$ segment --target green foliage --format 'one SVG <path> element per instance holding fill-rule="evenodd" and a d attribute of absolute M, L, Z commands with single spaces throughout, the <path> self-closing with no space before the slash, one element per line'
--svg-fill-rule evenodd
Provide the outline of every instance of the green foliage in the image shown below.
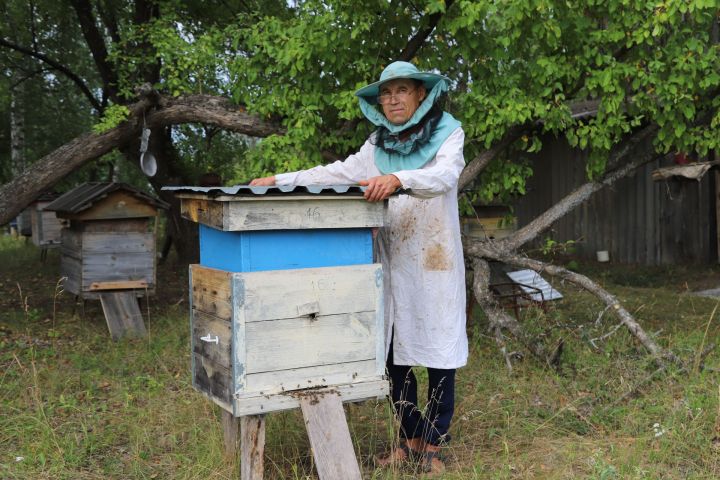
<path fill-rule="evenodd" d="M 124 105 L 111 105 L 105 109 L 104 113 L 99 122 L 93 126 L 93 131 L 98 134 L 101 134 L 119 125 L 128 118 L 130 111 L 128 107 Z"/>
<path fill-rule="evenodd" d="M 210 127 L 202 128 L 191 125 L 183 125 L 177 127 L 174 132 L 175 146 L 182 159 L 184 177 L 196 183 L 202 174 L 213 172 L 221 176 L 224 184 L 231 184 L 245 181 L 252 177 L 242 168 L 248 165 L 246 158 L 250 139 L 237 134 Z"/>
<path fill-rule="evenodd" d="M 150 79 L 160 91 L 172 95 L 205 93 L 229 96 L 251 114 L 281 123 L 288 134 L 255 142 L 241 161 L 222 168 L 237 178 L 311 166 L 329 157 L 342 157 L 356 150 L 373 129 L 362 118 L 353 94 L 361 86 L 378 78 L 379 72 L 405 49 L 409 38 L 427 28 L 430 16 L 441 15 L 440 21 L 411 60 L 422 69 L 436 69 L 454 80 L 447 109 L 463 122 L 467 139 L 466 156 L 468 160 L 496 142 L 514 125 L 526 125 L 532 133 L 512 147 L 474 186 L 473 200 L 500 201 L 521 193 L 532 166 L 532 154 L 543 148 L 540 140 L 545 133 L 566 138 L 571 145 L 587 151 L 585 168 L 590 179 L 604 174 L 611 151 L 631 133 L 651 123 L 660 127 L 653 145 L 658 152 L 680 151 L 701 156 L 718 147 L 720 124 L 720 47 L 712 35 L 717 23 L 717 3 L 711 0 L 628 1 L 624 0 L 583 1 L 515 0 L 505 2 L 457 0 L 449 8 L 444 0 L 394 1 L 309 0 L 301 2 L 270 1 L 262 2 L 204 2 L 202 6 L 175 0 L 161 1 L 158 16 L 138 23 L 133 0 L 121 0 L 104 6 L 119 26 L 115 32 L 107 30 L 109 62 L 117 78 L 117 104 L 133 97 L 135 86 Z M 17 31 L 17 41 L 28 45 L 32 41 L 25 32 L 43 31 L 36 38 L 43 52 L 66 61 L 96 92 L 106 87 L 92 62 L 76 20 L 61 5 L 47 1 L 37 2 L 37 15 L 31 15 L 23 2 L 9 1 L 4 32 Z M 75 92 L 74 107 L 83 102 L 67 79 L 45 77 L 38 83 L 64 82 L 64 89 Z M 193 158 L 181 154 L 173 170 L 194 171 Z M 578 101 L 597 103 L 597 111 L 573 116 Z M 118 118 L 112 111 L 99 125 L 113 125 Z M 5 63 L 15 68 L 17 58 L 5 50 Z M 0 91 L 8 91 L 6 79 Z M 4 94 L 0 103 L 8 109 Z"/>
<path fill-rule="evenodd" d="M 527 0 L 502 3 L 459 1 L 447 10 L 443 1 L 389 4 L 381 1 L 360 4 L 338 0 L 329 2 L 306 1 L 280 14 L 264 16 L 252 25 L 233 25 L 207 34 L 207 38 L 229 38 L 232 50 L 223 52 L 233 98 L 264 118 L 279 118 L 288 129 L 287 139 L 266 139 L 249 157 L 254 171 L 267 173 L 317 164 L 319 150 L 347 153 L 358 147 L 370 130 L 366 127 L 344 132 L 341 128 L 345 121 L 360 117 L 352 92 L 377 77 L 380 70 L 404 48 L 406 39 L 425 24 L 428 14 L 444 12 L 443 18 L 414 61 L 421 68 L 436 68 L 457 81 L 448 109 L 462 120 L 467 135 L 477 146 L 468 148 L 468 157 L 498 141 L 511 126 L 519 124 L 540 125 L 539 133 L 552 132 L 565 135 L 571 144 L 590 151 L 586 168 L 590 179 L 603 174 L 609 153 L 623 138 L 643 124 L 655 121 L 661 128 L 655 145 L 659 151 L 678 150 L 703 154 L 716 146 L 719 120 L 716 90 L 720 85 L 718 47 L 709 40 L 716 9 L 706 2 L 671 1 L 660 5 L 650 2 L 539 2 Z M 506 161 L 484 175 L 473 195 L 478 199 L 498 201 L 522 192 L 530 167 L 526 161 Z M 595 116 L 573 118 L 567 105 L 573 101 L 599 99 L 599 110 Z M 535 134 L 515 148 L 532 154 L 543 147 Z"/>
<path fill-rule="evenodd" d="M 559 242 L 547 236 L 542 242 L 541 251 L 543 255 L 566 254 L 570 254 L 574 253 L 575 249 L 575 240 L 570 240 L 563 242 Z"/>
<path fill-rule="evenodd" d="M 506 204 L 510 203 L 513 197 L 525 194 L 525 188 L 527 179 L 532 175 L 533 171 L 529 161 L 517 160 L 519 161 L 504 160 L 502 161 L 494 162 L 485 169 L 480 178 L 480 186 L 469 194 L 473 203 L 482 203 L 487 204 L 495 201 L 502 204 Z"/>

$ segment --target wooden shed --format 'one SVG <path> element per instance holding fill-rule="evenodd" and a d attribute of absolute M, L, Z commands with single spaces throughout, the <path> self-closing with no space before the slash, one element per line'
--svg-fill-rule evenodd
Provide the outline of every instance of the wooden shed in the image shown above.
<path fill-rule="evenodd" d="M 674 164 L 671 159 L 662 159 L 646 164 L 608 188 L 594 194 L 589 200 L 554 223 L 549 231 L 543 234 L 534 245 L 539 246 L 543 238 L 550 236 L 558 242 L 575 241 L 576 255 L 594 260 L 598 251 L 608 252 L 610 261 L 648 265 L 662 265 L 683 263 L 706 264 L 718 261 L 720 248 L 717 221 L 720 216 L 720 175 L 716 173 L 707 174 L 699 180 L 671 179 L 658 182 L 653 180 L 652 171 Z M 533 156 L 534 175 L 527 182 L 527 193 L 513 204 L 519 227 L 526 225 L 562 198 L 587 181 L 586 166 L 588 152 L 568 146 L 565 140 L 546 137 L 542 151 Z"/>
<path fill-rule="evenodd" d="M 64 194 L 45 207 L 44 211 L 55 212 L 58 218 L 68 220 L 69 225 L 62 230 L 61 265 L 61 275 L 66 277 L 65 289 L 83 298 L 99 299 L 99 291 L 135 288 L 138 295 L 154 292 L 156 281 L 155 231 L 152 227 L 159 210 L 167 208 L 167 204 L 129 185 L 121 183 L 86 183 Z"/>

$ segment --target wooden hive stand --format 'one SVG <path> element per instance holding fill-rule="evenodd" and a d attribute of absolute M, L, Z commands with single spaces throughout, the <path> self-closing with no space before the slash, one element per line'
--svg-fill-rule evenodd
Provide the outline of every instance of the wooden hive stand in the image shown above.
<path fill-rule="evenodd" d="M 235 456 L 240 445 L 241 479 L 262 479 L 266 413 L 300 407 L 304 418 L 318 474 L 321 479 L 361 479 L 360 467 L 356 459 L 342 403 L 387 397 L 389 386 L 384 376 L 385 361 L 382 266 L 374 262 L 373 229 L 383 225 L 386 205 L 367 203 L 356 190 L 350 195 L 269 195 L 241 189 L 233 194 L 211 195 L 213 189 L 203 190 L 180 191 L 182 215 L 200 224 L 200 265 L 190 265 L 192 374 L 194 387 L 222 408 L 226 451 Z"/>

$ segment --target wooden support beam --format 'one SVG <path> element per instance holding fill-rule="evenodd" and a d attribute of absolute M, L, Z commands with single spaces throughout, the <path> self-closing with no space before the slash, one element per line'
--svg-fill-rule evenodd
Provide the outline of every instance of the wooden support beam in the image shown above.
<path fill-rule="evenodd" d="M 716 247 L 717 263 L 720 263 L 720 171 L 716 170 L 714 179 L 715 199 L 715 205 L 716 227 Z"/>
<path fill-rule="evenodd" d="M 135 294 L 131 291 L 112 291 L 99 293 L 103 310 L 112 339 L 117 340 L 127 335 L 136 336 L 146 336 L 147 333 Z"/>
<path fill-rule="evenodd" d="M 221 421 L 223 430 L 224 446 L 224 450 L 225 456 L 229 459 L 234 458 L 238 455 L 240 443 L 240 424 L 239 419 L 226 410 L 222 409 L 221 412 Z"/>
<path fill-rule="evenodd" d="M 340 396 L 335 391 L 317 390 L 300 396 L 300 403 L 312 449 L 319 478 L 323 480 L 362 480 L 361 472 L 354 452 L 351 438 Z"/>
<path fill-rule="evenodd" d="M 240 417 L 241 449 L 240 467 L 241 471 L 241 480 L 262 480 L 264 476 L 264 466 L 263 462 L 264 458 L 265 436 L 265 420 L 264 415 L 252 415 Z M 344 477 L 335 477 L 339 479 Z"/>
<path fill-rule="evenodd" d="M 147 280 L 129 280 L 127 281 L 117 281 L 95 282 L 91 283 L 90 287 L 90 291 L 117 290 L 146 289 L 148 286 Z"/>

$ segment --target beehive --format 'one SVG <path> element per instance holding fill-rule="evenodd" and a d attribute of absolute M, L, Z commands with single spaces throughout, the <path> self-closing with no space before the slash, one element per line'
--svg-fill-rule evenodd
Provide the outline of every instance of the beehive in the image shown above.
<path fill-rule="evenodd" d="M 317 189 L 206 188 L 172 187 L 179 192 L 183 216 L 200 223 L 200 264 L 190 266 L 193 386 L 236 417 L 298 407 L 297 392 L 316 387 L 333 387 L 345 401 L 384 397 L 389 389 L 384 374 L 383 274 L 381 265 L 373 262 L 373 229 L 383 225 L 385 204 L 365 202 L 359 190 L 324 187 Z"/>
<path fill-rule="evenodd" d="M 473 206 L 474 216 L 461 218 L 462 234 L 468 237 L 483 240 L 499 240 L 507 237 L 513 234 L 517 229 L 517 221 L 516 217 L 512 216 L 509 208 L 504 206 L 490 205 L 492 206 Z"/>
<path fill-rule="evenodd" d="M 156 217 L 159 208 L 167 208 L 167 204 L 128 185 L 119 183 L 86 183 L 62 195 L 44 208 L 47 213 L 54 212 L 58 218 L 65 219 L 70 225 L 61 230 L 61 275 L 66 277 L 65 290 L 84 298 L 99 299 L 98 292 L 110 285 L 121 289 L 135 288 L 139 295 L 154 292 L 156 280 L 155 235 L 150 222 Z"/>
<path fill-rule="evenodd" d="M 45 248 L 52 248 L 60 246 L 61 240 L 61 230 L 64 226 L 64 222 L 56 217 L 55 212 L 43 210 L 47 206 L 59 195 L 55 194 L 44 194 L 35 201 L 31 206 L 31 234 L 32 242 L 37 246 Z"/>

